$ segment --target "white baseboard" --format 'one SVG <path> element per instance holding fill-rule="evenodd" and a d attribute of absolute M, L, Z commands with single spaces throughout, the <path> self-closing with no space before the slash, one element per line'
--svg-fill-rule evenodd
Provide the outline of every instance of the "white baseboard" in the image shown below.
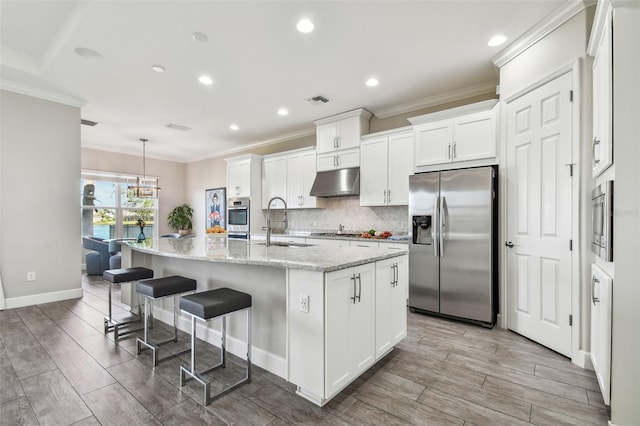
<path fill-rule="evenodd" d="M 593 367 L 591 361 L 591 353 L 584 350 L 579 350 L 577 356 L 572 359 L 572 363 L 573 363 L 582 368 L 585 369 L 593 370 Z"/>
<path fill-rule="evenodd" d="M 252 345 L 251 356 L 252 364 L 256 365 L 288 381 L 288 371 L 286 359 Z M 221 333 L 217 330 L 206 327 L 202 321 L 198 321 L 196 326 L 197 337 L 217 347 L 220 347 Z M 246 342 L 236 338 L 227 335 L 227 351 L 237 356 L 242 359 L 246 359 Z M 159 320 L 171 326 L 173 325 L 173 311 L 165 310 L 156 305 L 153 308 L 153 314 L 154 320 Z M 191 320 L 180 315 L 178 323 L 178 328 L 184 332 L 191 333 Z"/>
<path fill-rule="evenodd" d="M 26 296 L 14 297 L 5 299 L 5 304 L 4 309 L 10 309 L 23 307 L 66 300 L 77 298 L 81 298 L 83 295 L 83 288 L 76 288 L 72 289 L 54 292 L 37 294 Z"/>

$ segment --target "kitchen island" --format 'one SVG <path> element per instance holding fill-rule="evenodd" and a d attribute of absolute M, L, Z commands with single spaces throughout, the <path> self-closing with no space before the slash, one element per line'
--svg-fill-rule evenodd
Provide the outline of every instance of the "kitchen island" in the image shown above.
<path fill-rule="evenodd" d="M 197 279 L 199 291 L 228 287 L 251 294 L 253 299 L 252 340 L 252 362 L 272 372 L 297 385 L 297 393 L 319 405 L 324 404 L 391 350 L 406 334 L 406 305 L 408 272 L 407 251 L 372 248 L 359 249 L 293 244 L 266 246 L 263 241 L 251 242 L 209 236 L 197 238 L 162 238 L 155 241 L 127 242 L 122 251 L 122 267 L 143 266 L 153 269 L 156 277 L 179 275 Z M 229 322 L 228 350 L 241 358 L 246 340 L 244 318 L 239 316 Z M 198 330 L 198 336 L 219 347 L 220 338 L 219 325 L 214 321 Z M 172 300 L 166 300 L 156 306 L 154 316 L 168 323 L 172 322 Z M 179 327 L 187 332 L 188 324 L 186 317 L 179 320 Z M 135 293 L 129 293 L 129 303 L 135 306 Z"/>

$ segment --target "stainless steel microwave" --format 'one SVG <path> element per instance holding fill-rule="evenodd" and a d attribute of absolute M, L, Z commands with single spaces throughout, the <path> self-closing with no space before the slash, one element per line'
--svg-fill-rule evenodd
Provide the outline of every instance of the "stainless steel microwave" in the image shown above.
<path fill-rule="evenodd" d="M 613 181 L 606 181 L 595 188 L 592 192 L 592 239 L 591 246 L 592 252 L 601 258 L 606 261 L 613 261 Z"/>

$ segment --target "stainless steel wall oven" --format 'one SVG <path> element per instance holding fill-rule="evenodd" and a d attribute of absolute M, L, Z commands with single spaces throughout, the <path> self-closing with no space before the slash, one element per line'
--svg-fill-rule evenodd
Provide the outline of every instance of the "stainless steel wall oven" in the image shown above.
<path fill-rule="evenodd" d="M 595 188 L 592 192 L 592 237 L 591 246 L 592 252 L 601 258 L 606 261 L 613 261 L 613 181 L 606 181 Z"/>

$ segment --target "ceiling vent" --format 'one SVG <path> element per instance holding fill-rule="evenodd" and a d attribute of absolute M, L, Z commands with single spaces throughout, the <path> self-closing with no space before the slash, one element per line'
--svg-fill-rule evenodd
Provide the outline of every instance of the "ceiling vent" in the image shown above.
<path fill-rule="evenodd" d="M 84 125 L 92 127 L 97 125 L 98 123 L 96 122 L 84 119 L 81 119 L 81 124 Z"/>
<path fill-rule="evenodd" d="M 165 127 L 176 130 L 183 131 L 191 130 L 191 128 L 184 126 L 172 123 L 165 125 Z"/>
<path fill-rule="evenodd" d="M 329 102 L 329 100 L 323 96 L 319 95 L 309 98 L 307 98 L 306 101 L 313 105 L 320 105 Z"/>

